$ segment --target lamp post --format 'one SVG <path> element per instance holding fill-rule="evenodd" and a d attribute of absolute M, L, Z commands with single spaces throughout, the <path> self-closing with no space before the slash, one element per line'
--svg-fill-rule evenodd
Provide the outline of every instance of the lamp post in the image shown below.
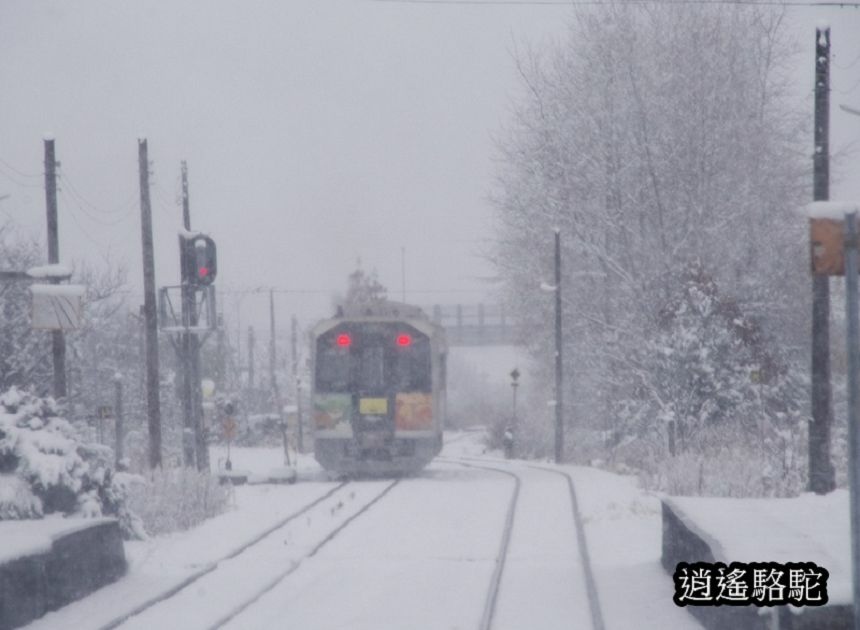
<path fill-rule="evenodd" d="M 513 394 L 512 401 L 513 421 L 515 428 L 517 424 L 517 389 L 519 385 L 518 380 L 520 373 L 516 367 L 510 372 L 510 376 L 512 380 L 511 385 Z"/>
<path fill-rule="evenodd" d="M 512 422 L 511 451 L 513 456 L 515 438 L 518 434 L 517 398 L 517 389 L 519 385 L 518 381 L 520 374 L 519 370 L 515 367 L 510 373 L 512 392 Z"/>
<path fill-rule="evenodd" d="M 561 463 L 563 456 L 564 430 L 563 423 L 562 361 L 562 332 L 561 265 L 560 230 L 556 227 L 555 232 L 555 330 L 555 385 L 556 389 L 555 396 L 555 463 Z"/>

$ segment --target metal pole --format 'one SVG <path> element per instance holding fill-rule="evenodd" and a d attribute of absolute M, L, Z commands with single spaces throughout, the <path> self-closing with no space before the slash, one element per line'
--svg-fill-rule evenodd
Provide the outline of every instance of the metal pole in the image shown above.
<path fill-rule="evenodd" d="M 58 213 L 57 200 L 55 148 L 54 139 L 49 138 L 44 140 L 45 162 L 45 180 L 47 219 L 47 232 L 48 260 L 49 264 L 59 264 L 58 225 Z M 66 347 L 63 330 L 53 330 L 52 335 L 53 388 L 54 398 L 61 398 L 67 396 L 67 388 L 65 366 Z"/>
<path fill-rule="evenodd" d="M 122 470 L 124 467 L 123 461 L 124 457 L 124 438 L 123 393 L 122 376 L 118 373 L 114 374 L 115 398 L 114 403 L 115 425 L 115 466 L 117 470 Z"/>
<path fill-rule="evenodd" d="M 860 430 L 858 430 L 860 395 L 860 324 L 858 324 L 858 248 L 856 220 L 856 211 L 845 215 L 845 257 L 846 301 L 849 403 L 848 407 L 849 443 L 850 503 L 852 569 L 853 579 L 853 609 L 855 630 L 860 630 Z"/>
<path fill-rule="evenodd" d="M 563 400 L 562 381 L 563 377 L 562 356 L 562 311 L 561 288 L 561 260 L 560 229 L 555 229 L 555 236 L 555 359 L 555 463 L 561 463 L 563 459 L 564 431 L 563 422 Z"/>
<path fill-rule="evenodd" d="M 812 324 L 811 389 L 812 420 L 809 426 L 809 490 L 822 495 L 835 489 L 835 471 L 831 461 L 830 449 L 832 417 L 829 327 L 830 303 L 829 276 L 813 274 Z M 813 200 L 829 200 L 829 84 L 830 28 L 816 30 L 815 103 L 813 174 Z"/>
<path fill-rule="evenodd" d="M 154 259 L 149 182 L 149 169 L 147 139 L 139 139 L 139 173 L 140 181 L 144 292 L 144 305 L 146 360 L 147 405 L 149 438 L 149 464 L 151 468 L 161 467 L 162 463 L 162 447 L 159 378 L 159 369 Z"/>
<path fill-rule="evenodd" d="M 182 324 L 186 331 L 182 333 L 179 350 L 182 368 L 182 395 L 183 421 L 182 440 L 183 462 L 186 467 L 194 467 L 196 450 L 196 429 L 193 389 L 192 345 L 192 337 L 188 329 L 192 324 L 191 320 L 194 307 L 194 289 L 191 285 L 192 264 L 187 239 L 181 234 L 178 239 L 180 250 L 181 293 L 181 308 Z M 183 223 L 184 230 L 190 230 L 190 210 L 188 201 L 187 174 L 185 162 L 182 162 L 181 172 Z"/>
<path fill-rule="evenodd" d="M 196 334 L 185 333 L 184 337 L 183 350 L 187 352 L 187 394 L 190 398 L 189 405 L 191 413 L 191 427 L 193 431 L 193 448 L 198 470 L 209 470 L 209 456 L 204 429 L 200 369 L 200 341 Z M 196 327 L 199 322 L 197 310 L 196 290 L 191 284 L 191 274 L 196 273 L 188 241 L 184 241 L 186 275 L 183 279 L 183 308 L 188 310 L 184 316 L 187 326 Z M 187 162 L 181 161 L 183 224 L 186 230 L 191 231 L 189 186 Z"/>

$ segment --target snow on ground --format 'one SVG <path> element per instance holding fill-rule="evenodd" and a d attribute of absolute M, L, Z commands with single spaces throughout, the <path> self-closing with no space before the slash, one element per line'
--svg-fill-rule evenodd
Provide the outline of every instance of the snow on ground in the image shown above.
<path fill-rule="evenodd" d="M 446 433 L 444 455 L 418 477 L 407 478 L 309 560 L 303 555 L 387 482 L 366 480 L 351 485 L 352 496 L 334 495 L 306 520 L 300 519 L 252 552 L 221 563 L 236 569 L 226 578 L 223 571 L 209 573 L 162 606 L 131 620 L 128 627 L 189 628 L 205 626 L 274 576 L 296 567 L 293 573 L 231 622 L 231 627 L 384 628 L 473 628 L 480 618 L 513 482 L 509 475 L 457 465 L 454 460 L 512 470 L 522 478 L 521 495 L 496 613 L 496 628 L 542 627 L 590 627 L 581 561 L 564 480 L 559 476 L 530 467 L 531 462 L 504 460 L 497 451 L 486 451 L 481 430 Z M 310 456 L 290 454 L 299 473 L 296 485 L 261 484 L 235 487 L 230 510 L 192 530 L 125 545 L 131 568 L 125 578 L 30 624 L 29 630 L 56 628 L 98 628 L 209 568 L 227 555 L 335 486 Z M 591 468 L 539 464 L 569 472 L 573 477 L 606 629 L 684 630 L 701 627 L 690 614 L 672 604 L 673 582 L 660 565 L 662 525 L 659 498 L 638 488 L 634 479 Z M 727 561 L 812 561 L 830 570 L 829 593 L 832 601 L 848 601 L 850 581 L 847 492 L 823 496 L 762 500 L 671 498 L 686 519 L 713 541 L 718 558 Z M 45 548 L 55 521 L 66 527 L 80 525 L 66 519 L 48 519 L 35 523 L 0 523 L 0 556 Z M 280 448 L 232 448 L 233 469 L 247 469 L 259 480 L 285 464 Z M 227 449 L 212 448 L 212 463 L 223 467 Z"/>
<path fill-rule="evenodd" d="M 851 604 L 851 572 L 849 494 L 847 490 L 838 490 L 823 496 L 808 493 L 796 498 L 784 499 L 747 499 L 676 497 L 669 500 L 688 526 L 709 543 L 716 560 L 726 562 L 811 562 L 828 570 L 828 596 L 831 604 Z M 793 613 L 803 609 L 790 606 Z"/>
<path fill-rule="evenodd" d="M 572 474 L 582 517 L 605 624 L 608 629 L 641 628 L 684 630 L 702 627 L 692 615 L 673 603 L 674 586 L 671 576 L 666 573 L 660 563 L 662 548 L 662 518 L 659 498 L 638 488 L 635 479 L 591 468 L 566 466 L 565 470 Z"/>
<path fill-rule="evenodd" d="M 232 629 L 291 627 L 321 630 L 419 629 L 460 628 L 464 630 L 478 627 L 499 543 L 500 532 L 512 484 L 495 473 L 433 463 L 421 478 L 406 479 L 387 496 L 285 581 L 225 627 Z"/>
<path fill-rule="evenodd" d="M 252 485 L 235 487 L 231 510 L 191 530 L 142 541 L 125 542 L 125 547 L 130 569 L 126 577 L 97 591 L 88 597 L 47 615 L 27 626 L 29 630 L 48 630 L 60 627 L 80 629 L 99 628 L 150 599 L 175 587 L 275 524 L 336 485 L 327 481 L 308 481 L 290 485 Z M 277 458 L 279 451 L 270 449 L 233 449 L 238 461 L 260 474 L 266 474 L 272 463 L 279 466 L 282 460 Z"/>
<path fill-rule="evenodd" d="M 693 616 L 672 603 L 674 588 L 671 576 L 664 571 L 660 562 L 662 547 L 662 522 L 660 500 L 657 496 L 640 489 L 636 478 L 623 476 L 592 468 L 573 466 L 557 466 L 544 462 L 535 462 L 540 466 L 564 470 L 572 475 L 585 530 L 592 567 L 597 585 L 603 618 L 608 630 L 633 628 L 660 630 L 689 630 L 702 628 Z M 498 464 L 515 465 L 519 474 L 526 474 L 517 461 L 503 459 L 501 452 L 486 450 L 480 431 L 447 432 L 445 454 L 454 457 L 479 457 Z M 556 522 L 563 528 L 570 520 L 570 505 L 568 500 L 562 504 L 564 509 L 544 508 L 546 531 L 543 536 L 556 535 L 558 527 L 549 527 Z"/>

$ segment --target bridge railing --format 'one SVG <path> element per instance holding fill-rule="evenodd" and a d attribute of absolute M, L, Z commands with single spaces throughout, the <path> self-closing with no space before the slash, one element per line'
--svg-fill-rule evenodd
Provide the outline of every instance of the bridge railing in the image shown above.
<path fill-rule="evenodd" d="M 517 325 L 502 304 L 468 304 L 442 305 L 436 304 L 424 309 L 433 320 L 446 328 L 449 345 L 473 346 L 482 345 L 513 345 L 517 343 Z"/>

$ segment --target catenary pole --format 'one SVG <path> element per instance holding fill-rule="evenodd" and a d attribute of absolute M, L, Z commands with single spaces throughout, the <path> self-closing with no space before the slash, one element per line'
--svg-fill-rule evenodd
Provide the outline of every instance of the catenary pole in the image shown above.
<path fill-rule="evenodd" d="M 809 490 L 819 494 L 827 493 L 835 489 L 835 471 L 831 461 L 830 446 L 833 417 L 832 411 L 829 326 L 830 308 L 829 276 L 813 274 L 812 316 L 811 397 L 812 419 L 809 426 L 808 450 L 809 462 Z M 815 92 L 813 176 L 813 201 L 829 200 L 829 90 L 830 28 L 816 28 Z"/>
<path fill-rule="evenodd" d="M 159 366 L 157 321 L 152 223 L 149 184 L 149 166 L 147 140 L 143 138 L 138 139 L 142 243 L 143 257 L 145 342 L 147 409 L 149 440 L 149 464 L 151 468 L 161 467 L 162 463 L 162 445 L 159 382 Z"/>
<path fill-rule="evenodd" d="M 45 182 L 47 218 L 47 232 L 48 260 L 49 264 L 59 264 L 58 214 L 56 174 L 57 163 L 55 157 L 55 142 L 53 138 L 46 138 L 44 142 Z M 53 392 L 55 398 L 64 398 L 67 394 L 67 388 L 65 366 L 66 348 L 63 330 L 53 330 L 52 336 Z"/>

